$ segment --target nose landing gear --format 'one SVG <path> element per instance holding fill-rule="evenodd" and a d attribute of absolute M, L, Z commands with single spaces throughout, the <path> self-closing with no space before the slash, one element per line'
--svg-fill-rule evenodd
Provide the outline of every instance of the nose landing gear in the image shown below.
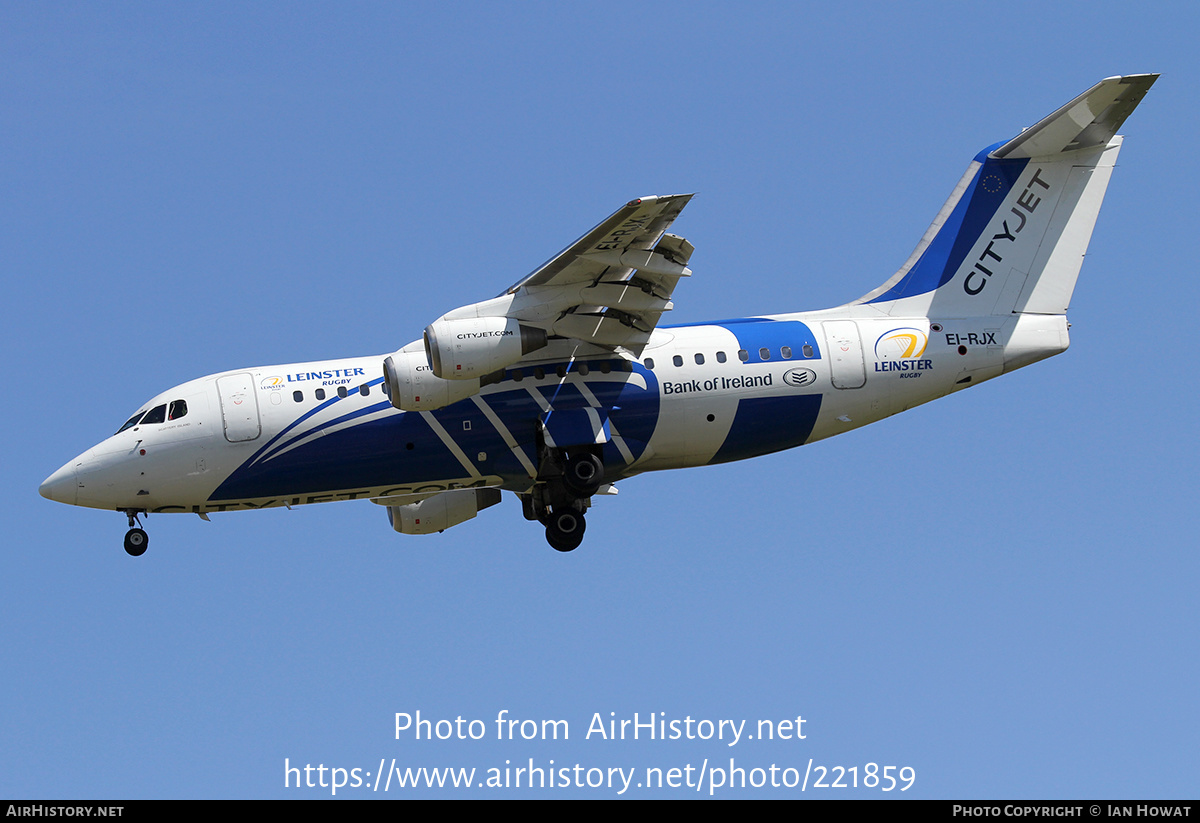
<path fill-rule="evenodd" d="M 130 527 L 124 538 L 124 549 L 130 556 L 138 557 L 144 554 L 148 546 L 148 535 L 140 526 L 138 519 L 141 512 L 137 510 L 126 510 L 128 521 Z"/>
<path fill-rule="evenodd" d="M 124 540 L 124 547 L 126 552 L 130 555 L 136 557 L 141 556 L 146 551 L 148 544 L 148 535 L 142 528 L 132 528 L 126 534 Z"/>

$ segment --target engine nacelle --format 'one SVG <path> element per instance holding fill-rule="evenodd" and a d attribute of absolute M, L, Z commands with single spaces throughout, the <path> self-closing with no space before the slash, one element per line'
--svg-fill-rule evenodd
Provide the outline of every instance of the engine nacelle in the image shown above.
<path fill-rule="evenodd" d="M 451 320 L 441 319 L 428 326 L 423 334 L 426 354 L 436 376 L 454 381 L 478 378 L 504 368 L 520 360 L 522 356 L 547 345 L 547 333 L 542 329 L 523 325 L 515 319 L 504 317 L 482 317 Z"/>
<path fill-rule="evenodd" d="M 387 507 L 389 521 L 396 532 L 407 534 L 429 534 L 439 532 L 475 517 L 478 512 L 501 501 L 501 490 L 494 488 L 480 489 L 465 489 L 443 492 L 415 503 Z"/>
<path fill-rule="evenodd" d="M 484 382 L 479 379 L 461 380 L 445 380 L 436 376 L 431 369 L 423 352 L 411 352 L 399 351 L 384 360 L 384 376 L 391 402 L 395 407 L 404 411 L 430 411 L 442 408 L 477 394 Z"/>

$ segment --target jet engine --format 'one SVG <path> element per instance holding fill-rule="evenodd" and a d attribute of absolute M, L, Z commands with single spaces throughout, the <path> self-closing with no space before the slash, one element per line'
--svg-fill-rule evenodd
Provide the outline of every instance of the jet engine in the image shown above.
<path fill-rule="evenodd" d="M 429 365 L 423 352 L 402 350 L 386 358 L 384 362 L 385 383 L 392 405 L 404 411 L 430 411 L 442 408 L 477 394 L 483 385 L 488 385 L 502 378 L 503 371 L 472 379 L 445 380 L 435 375 Z"/>
<path fill-rule="evenodd" d="M 424 332 L 425 351 L 434 374 L 438 377 L 457 381 L 478 378 L 516 363 L 524 355 L 547 345 L 547 334 L 545 330 L 521 324 L 518 320 L 506 317 L 478 317 L 451 320 L 441 319 L 429 325 Z"/>
<path fill-rule="evenodd" d="M 407 534 L 428 534 L 439 532 L 473 518 L 483 509 L 499 503 L 501 499 L 501 491 L 496 488 L 454 490 L 440 493 L 415 503 L 387 506 L 389 521 L 396 532 Z"/>

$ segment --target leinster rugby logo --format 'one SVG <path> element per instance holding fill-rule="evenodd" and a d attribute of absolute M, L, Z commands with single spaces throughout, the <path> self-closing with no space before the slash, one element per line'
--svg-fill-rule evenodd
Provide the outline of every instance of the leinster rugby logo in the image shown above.
<path fill-rule="evenodd" d="M 783 381 L 787 384 L 794 387 L 803 387 L 811 385 L 816 381 L 816 374 L 813 370 L 806 368 L 794 368 L 785 372 L 783 376 Z"/>
<path fill-rule="evenodd" d="M 922 356 L 926 348 L 928 340 L 926 332 L 915 328 L 900 328 L 888 332 L 879 338 L 875 346 L 875 352 L 878 359 L 888 360 L 918 358 Z"/>
<path fill-rule="evenodd" d="M 919 378 L 923 372 L 932 369 L 934 362 L 930 359 L 922 359 L 928 340 L 927 333 L 919 328 L 896 328 L 880 336 L 875 345 L 876 362 L 874 364 L 874 372 L 898 372 L 900 378 Z"/>
<path fill-rule="evenodd" d="M 262 379 L 260 382 L 260 388 L 266 390 L 278 390 L 284 388 L 284 381 L 282 377 L 278 376 L 271 376 Z"/>

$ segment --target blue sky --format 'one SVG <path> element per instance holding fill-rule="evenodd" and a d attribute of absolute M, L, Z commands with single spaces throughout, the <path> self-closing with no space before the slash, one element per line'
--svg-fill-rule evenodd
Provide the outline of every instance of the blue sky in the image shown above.
<path fill-rule="evenodd" d="M 1194 797 L 1198 710 L 1195 391 L 1183 338 L 1194 323 L 1197 99 L 1196 12 L 1189 4 L 1011 4 L 985 11 L 968 4 L 356 4 L 9 4 L 0 9 L 0 254 L 7 296 L 2 336 L 13 399 L 5 413 L 4 511 L 10 537 L 0 592 L 0 795 L 48 797 L 326 797 L 331 789 L 284 788 L 285 762 L 375 773 L 381 761 L 414 767 L 555 768 L 770 768 L 912 766 L 915 797 Z M 138 560 L 122 552 L 123 516 L 53 504 L 36 495 L 43 477 L 117 428 L 146 398 L 185 380 L 226 369 L 395 351 L 446 310 L 495 295 L 633 196 L 698 191 L 674 229 L 697 246 L 672 323 L 834 306 L 875 288 L 903 262 L 975 152 L 1034 122 L 1106 75 L 1164 74 L 1122 130 L 1128 136 L 1072 304 L 1072 348 L 1065 355 L 838 438 L 748 462 L 637 477 L 592 509 L 585 546 L 568 556 L 552 552 L 512 499 L 437 537 L 394 535 L 381 508 L 364 502 L 212 517 L 152 516 L 150 551 Z M 805 740 L 585 740 L 592 717 L 632 718 L 804 721 Z M 396 740 L 396 712 L 485 722 L 484 740 Z M 495 740 L 497 714 L 569 722 L 569 741 Z M 439 797 L 616 796 L 606 788 L 428 791 Z M 807 797 L 877 797 L 879 789 L 808 789 Z M 632 788 L 624 796 L 692 797 L 696 790 Z M 399 797 L 417 793 L 357 788 L 337 797 Z M 715 796 L 799 796 L 765 786 Z"/>

